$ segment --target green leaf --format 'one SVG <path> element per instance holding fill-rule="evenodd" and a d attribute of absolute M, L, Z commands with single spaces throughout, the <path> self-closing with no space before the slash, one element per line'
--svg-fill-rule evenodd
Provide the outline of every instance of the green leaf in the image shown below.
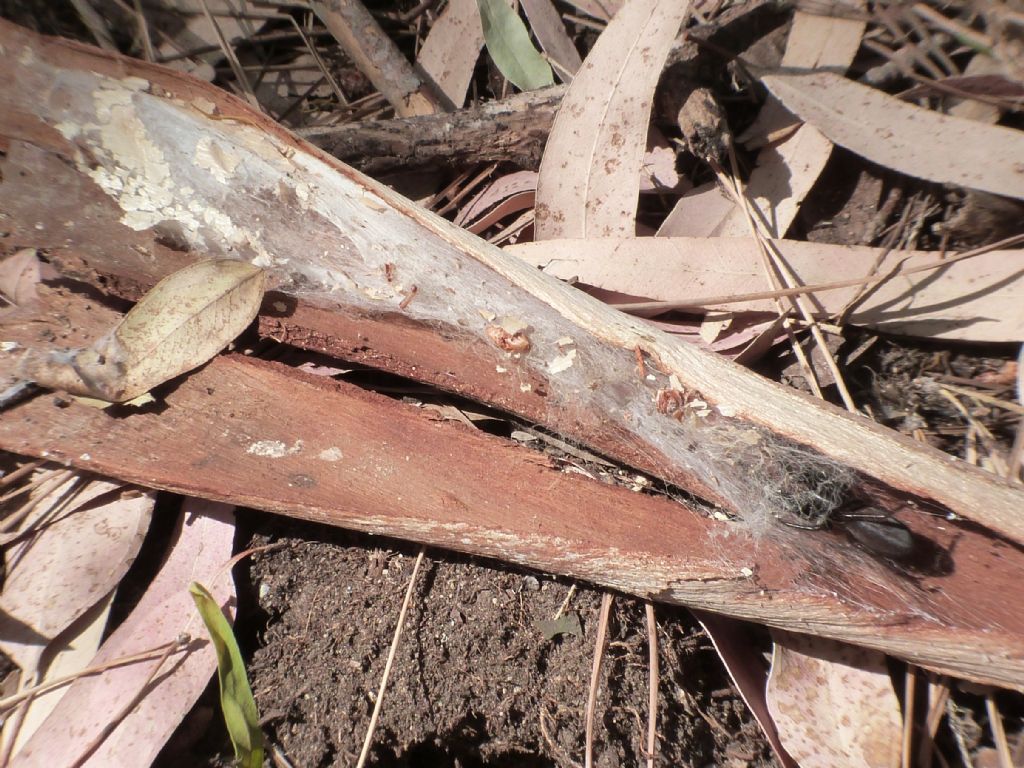
<path fill-rule="evenodd" d="M 244 768 L 261 768 L 263 763 L 263 741 L 258 719 L 258 711 L 250 687 L 239 648 L 230 625 L 211 594 L 200 583 L 192 582 L 188 587 L 208 631 L 217 654 L 221 704 L 227 729 L 234 748 L 237 763 Z"/>
<path fill-rule="evenodd" d="M 486 46 L 492 59 L 502 75 L 520 89 L 526 91 L 552 85 L 554 81 L 550 65 L 533 46 L 525 25 L 519 15 L 503 0 L 478 0 Z"/>

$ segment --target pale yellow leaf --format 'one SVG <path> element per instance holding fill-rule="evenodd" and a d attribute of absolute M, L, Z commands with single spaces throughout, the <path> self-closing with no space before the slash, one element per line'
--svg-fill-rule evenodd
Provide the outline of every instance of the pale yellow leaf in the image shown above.
<path fill-rule="evenodd" d="M 598 39 L 566 93 L 552 127 L 539 171 L 536 213 L 536 238 L 540 240 L 565 237 L 598 237 L 634 234 L 639 187 L 638 174 L 646 148 L 649 120 L 654 90 L 665 60 L 690 3 L 682 0 L 633 0 L 623 6 Z"/>
<path fill-rule="evenodd" d="M 231 260 L 207 260 L 194 263 L 166 277 L 141 299 L 113 330 L 88 348 L 76 351 L 27 356 L 18 374 L 43 386 L 112 402 L 123 402 L 135 399 L 162 383 L 203 364 L 217 354 L 252 322 L 261 304 L 265 282 L 265 272 L 246 262 Z"/>
<path fill-rule="evenodd" d="M 600 289 L 657 300 L 692 304 L 707 310 L 775 312 L 775 303 L 768 298 L 736 303 L 701 301 L 707 297 L 733 296 L 768 290 L 760 251 L 752 238 L 654 238 L 575 239 L 518 244 L 505 249 L 560 279 L 573 279 Z M 907 335 L 988 342 L 1018 341 L 1024 338 L 1024 272 L 1020 250 L 994 251 L 938 269 L 897 276 L 874 286 L 848 317 L 849 323 Z M 777 239 L 773 242 L 802 285 L 813 285 L 885 275 L 896 269 L 909 270 L 941 260 L 941 254 L 922 251 L 894 251 L 884 255 L 875 273 L 871 270 L 882 249 Z M 810 302 L 820 316 L 841 312 L 859 293 L 859 287 L 853 286 L 817 293 Z"/>
<path fill-rule="evenodd" d="M 906 103 L 899 99 L 830 72 L 820 71 L 807 74 L 777 74 L 763 76 L 762 81 L 786 107 L 817 128 L 835 143 L 875 163 L 908 175 L 938 183 L 947 183 L 1017 198 L 1024 198 L 1024 135 L 1021 131 L 941 114 Z"/>
<path fill-rule="evenodd" d="M 804 768 L 888 768 L 899 764 L 902 722 L 899 707 L 886 666 L 884 654 L 825 639 L 773 631 L 776 640 L 767 690 L 768 704 L 784 748 Z"/>

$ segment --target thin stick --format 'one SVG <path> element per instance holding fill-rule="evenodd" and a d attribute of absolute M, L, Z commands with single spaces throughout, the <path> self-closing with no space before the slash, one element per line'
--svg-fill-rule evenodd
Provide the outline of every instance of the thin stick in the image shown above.
<path fill-rule="evenodd" d="M 317 15 L 355 65 L 388 101 L 399 117 L 432 114 L 443 111 L 450 111 L 453 105 L 420 76 L 376 20 L 359 0 L 334 0 L 330 2 L 312 0 L 307 4 Z"/>
<path fill-rule="evenodd" d="M 0 393 L 0 411 L 12 406 L 39 393 L 42 389 L 32 381 L 19 381 Z"/>
<path fill-rule="evenodd" d="M 45 694 L 49 691 L 76 681 L 81 678 L 101 673 L 105 671 L 130 664 L 139 663 L 163 657 L 169 650 L 184 650 L 190 641 L 187 636 L 183 636 L 184 640 L 178 639 L 161 645 L 149 650 L 118 658 L 102 664 L 81 669 L 71 674 L 43 682 L 30 688 L 26 688 L 12 695 L 0 700 L 0 714 L 4 713 L 26 699 Z"/>
<path fill-rule="evenodd" d="M 945 714 L 950 692 L 944 682 L 932 683 L 926 679 L 928 707 L 925 719 L 921 748 L 919 751 L 917 765 L 921 768 L 930 768 L 933 764 L 933 755 L 935 751 L 935 739 L 938 728 Z"/>
<path fill-rule="evenodd" d="M 421 547 L 417 555 L 398 619 L 397 625 L 394 633 L 368 728 L 356 768 L 363 768 L 367 759 L 373 736 L 381 709 L 386 688 L 397 649 L 401 633 L 412 596 L 419 568 L 424 557 L 425 549 Z"/>
<path fill-rule="evenodd" d="M 44 464 L 45 460 L 30 461 L 0 478 L 0 489 L 5 488 L 29 474 Z"/>
<path fill-rule="evenodd" d="M 612 593 L 605 592 L 602 598 L 598 621 L 597 634 L 590 686 L 585 715 L 585 751 L 584 768 L 592 768 L 593 734 L 593 723 L 600 678 L 600 672 L 610 614 L 614 599 Z"/>
<path fill-rule="evenodd" d="M 988 693 L 985 698 L 986 708 L 990 723 L 993 739 L 999 759 L 1000 768 L 1013 768 L 1014 765 L 1000 713 L 992 693 Z"/>
<path fill-rule="evenodd" d="M 572 584 L 565 598 L 553 618 L 556 620 L 567 610 L 568 606 L 575 594 L 577 589 L 576 584 Z"/>
<path fill-rule="evenodd" d="M 781 278 L 784 287 L 791 287 L 799 282 L 768 238 L 767 234 L 757 227 L 757 223 L 751 213 L 753 204 L 747 196 L 740 180 L 733 147 L 730 142 L 729 147 L 729 155 L 734 174 L 734 182 L 752 235 L 758 243 L 764 255 L 770 262 Z M 845 407 L 852 413 L 857 413 L 856 405 L 845 384 L 842 374 L 808 305 L 806 296 L 796 295 L 791 300 L 808 325 L 811 333 L 822 354 L 823 358 L 831 373 Z"/>
<path fill-rule="evenodd" d="M 9 491 L 0 497 L 0 504 L 3 504 L 18 496 L 34 492 L 36 496 L 41 498 L 53 490 L 58 485 L 65 480 L 72 474 L 72 470 L 62 470 L 54 468 L 49 468 L 27 482 Z M 54 480 L 59 476 L 59 480 Z"/>
<path fill-rule="evenodd" d="M 450 197 L 447 203 L 442 207 L 434 211 L 439 215 L 443 215 L 457 205 L 460 201 L 490 178 L 498 167 L 498 163 L 492 163 L 467 182 L 457 193 Z"/>
<path fill-rule="evenodd" d="M 960 387 L 952 384 L 940 383 L 940 388 L 975 400 L 982 403 L 1010 411 L 1020 416 L 1024 416 L 1024 406 L 1020 405 L 1016 403 L 989 395 L 985 393 Z"/>
<path fill-rule="evenodd" d="M 573 760 L 558 743 L 554 740 L 549 732 L 546 723 L 547 719 L 551 719 L 555 725 L 553 716 L 547 711 L 546 706 L 542 703 L 539 709 L 539 721 L 541 734 L 549 748 L 555 756 L 558 763 L 563 766 L 570 766 L 570 768 L 579 768 L 579 763 Z"/>
<path fill-rule="evenodd" d="M 905 700 L 900 762 L 901 768 L 910 768 L 912 757 L 912 746 L 914 711 L 914 705 L 916 694 L 916 685 L 918 678 L 916 667 L 908 664 L 905 673 Z"/>
<path fill-rule="evenodd" d="M 654 604 L 646 601 L 645 606 L 648 635 L 649 659 L 649 703 L 647 741 L 647 768 L 654 768 L 657 744 L 656 740 L 657 730 L 658 693 L 660 678 L 656 620 Z"/>

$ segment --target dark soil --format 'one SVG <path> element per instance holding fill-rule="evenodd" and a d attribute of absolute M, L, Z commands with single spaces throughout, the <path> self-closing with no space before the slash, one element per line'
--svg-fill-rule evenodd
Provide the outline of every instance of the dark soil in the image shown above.
<path fill-rule="evenodd" d="M 569 766 L 583 763 L 584 717 L 594 654 L 600 593 L 565 580 L 437 552 L 428 552 L 419 572 L 367 764 L 386 766 Z M 418 548 L 409 545 L 256 513 L 245 513 L 242 524 L 252 526 L 252 546 L 273 545 L 241 566 L 241 614 L 237 629 L 252 654 L 248 668 L 267 737 L 296 766 L 353 765 L 359 755 Z M 656 607 L 659 660 L 658 765 L 773 765 L 763 736 L 731 684 L 709 640 L 686 610 Z M 642 602 L 621 596 L 614 603 L 595 714 L 594 765 L 604 767 L 641 765 L 645 757 L 649 680 L 648 632 Z M 552 622 L 563 606 L 564 634 L 552 636 Z M 164 764 L 183 764 L 179 743 Z"/>

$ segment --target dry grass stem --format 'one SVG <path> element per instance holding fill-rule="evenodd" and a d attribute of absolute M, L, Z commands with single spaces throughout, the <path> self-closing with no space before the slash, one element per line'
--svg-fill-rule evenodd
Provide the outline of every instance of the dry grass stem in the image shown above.
<path fill-rule="evenodd" d="M 914 704 L 916 696 L 916 687 L 918 676 L 916 668 L 908 663 L 904 675 L 904 696 L 905 706 L 902 721 L 902 734 L 900 760 L 901 768 L 910 768 L 912 762 L 914 711 Z"/>
<path fill-rule="evenodd" d="M 999 761 L 1000 768 L 1014 768 L 1014 761 L 1011 753 L 1000 713 L 993 693 L 986 694 L 985 701 L 986 709 L 991 727 L 992 735 Z"/>
<path fill-rule="evenodd" d="M 259 112 L 263 111 L 248 79 L 232 47 L 224 36 L 221 28 L 210 11 L 208 3 L 204 0 L 200 0 L 203 12 L 216 34 L 222 50 L 230 65 L 236 79 L 250 105 Z"/>
<path fill-rule="evenodd" d="M 645 602 L 645 609 L 648 634 L 649 666 L 649 692 L 647 742 L 647 768 L 654 768 L 657 745 L 657 730 L 658 692 L 660 675 L 657 636 L 657 626 L 654 605 L 650 602 Z"/>
<path fill-rule="evenodd" d="M 24 689 L 0 700 L 0 714 L 6 713 L 26 700 L 44 694 L 49 691 L 71 683 L 80 678 L 102 673 L 108 670 L 130 664 L 139 663 L 165 657 L 169 652 L 180 651 L 184 650 L 190 640 L 184 634 L 181 638 L 156 647 L 150 650 L 118 658 L 102 664 L 84 668 L 72 674 L 50 680 L 35 686 Z"/>
<path fill-rule="evenodd" d="M 753 221 L 751 211 L 744 192 L 740 184 L 735 156 L 730 147 L 730 157 L 735 175 L 731 177 L 714 161 L 710 161 L 720 183 L 726 189 L 743 212 L 752 236 L 757 244 L 764 260 L 765 272 L 774 290 L 778 290 L 782 287 L 769 263 L 769 258 L 759 231 Z M 791 324 L 787 319 L 783 325 L 792 350 L 798 361 L 807 383 L 815 396 L 824 399 L 816 374 L 802 347 L 796 338 Z M 780 299 L 774 299 L 778 316 L 785 318 L 788 313 Z"/>
<path fill-rule="evenodd" d="M 728 152 L 733 172 L 731 191 L 734 193 L 737 204 L 741 206 L 752 236 L 758 244 L 763 257 L 766 261 L 766 270 L 775 287 L 792 288 L 798 281 L 774 246 L 767 238 L 773 234 L 763 231 L 763 214 L 756 218 L 753 214 L 756 207 L 747 195 L 740 179 L 734 148 L 730 142 Z M 812 313 L 805 296 L 798 294 L 790 299 L 809 327 L 811 333 L 834 380 L 845 407 L 852 413 L 858 412 L 854 401 L 845 384 L 842 374 Z M 762 226 L 758 228 L 758 219 L 762 221 Z M 816 395 L 822 396 L 819 390 Z"/>
<path fill-rule="evenodd" d="M 156 57 L 144 12 L 142 7 L 141 0 L 134 0 L 134 9 L 138 25 L 138 33 L 142 43 L 143 51 L 146 61 L 151 62 L 155 61 Z"/>
<path fill-rule="evenodd" d="M 612 593 L 606 592 L 602 597 L 598 620 L 597 633 L 590 685 L 585 713 L 585 755 L 584 764 L 585 768 L 592 768 L 593 762 L 593 754 L 594 716 L 596 708 L 596 703 L 600 682 L 600 673 L 611 610 L 614 600 Z"/>
<path fill-rule="evenodd" d="M 425 549 L 421 547 L 416 558 L 402 605 L 383 673 L 369 724 L 360 755 L 357 762 L 357 768 L 363 768 L 367 760 L 374 733 L 381 709 L 383 700 L 391 670 L 398 647 L 399 641 L 413 593 L 419 569 L 424 557 Z"/>

